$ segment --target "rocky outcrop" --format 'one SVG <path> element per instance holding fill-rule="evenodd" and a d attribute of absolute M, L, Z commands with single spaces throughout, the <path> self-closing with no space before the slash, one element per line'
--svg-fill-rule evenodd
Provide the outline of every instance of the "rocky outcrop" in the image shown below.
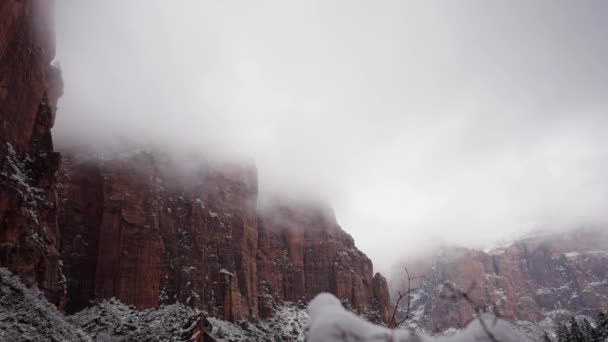
<path fill-rule="evenodd" d="M 390 304 L 390 295 L 389 293 L 387 279 L 379 273 L 376 273 L 373 278 L 372 283 L 373 298 L 372 302 L 377 309 L 377 313 L 380 317 L 380 321 L 385 323 L 390 321 L 393 310 L 393 305 Z"/>
<path fill-rule="evenodd" d="M 8 268 L 20 276 L 25 283 L 37 285 L 51 302 L 61 306 L 65 298 L 58 250 L 60 238 L 56 217 L 57 203 L 56 175 L 60 162 L 60 155 L 54 151 L 50 132 L 54 119 L 57 98 L 61 95 L 62 87 L 60 71 L 49 64 L 55 55 L 52 16 L 52 1 L 27 1 L 7 0 L 0 3 L 0 113 L 0 265 Z"/>
<path fill-rule="evenodd" d="M 105 301 L 71 316 L 66 317 L 53 305 L 49 303 L 36 287 L 28 287 L 21 283 L 18 278 L 5 269 L 0 267 L 0 316 L 0 341 L 27 341 L 36 342 L 59 341 L 84 342 L 103 341 L 174 341 L 205 342 L 203 327 L 204 318 L 202 313 L 179 304 L 170 305 L 154 310 L 139 311 L 116 300 Z"/>
<path fill-rule="evenodd" d="M 442 332 L 450 328 L 461 328 L 471 320 L 474 314 L 473 307 L 464 301 L 450 299 L 451 291 L 444 284 L 449 283 L 470 293 L 471 298 L 481 307 L 496 311 L 501 317 L 513 321 L 526 321 L 535 323 L 547 330 L 552 330 L 554 323 L 575 315 L 588 315 L 595 318 L 597 311 L 608 306 L 608 235 L 601 231 L 590 230 L 567 234 L 535 237 L 515 242 L 507 247 L 495 249 L 487 252 L 458 248 L 445 248 L 436 256 L 430 268 L 415 270 L 426 276 L 421 289 L 414 297 L 412 311 L 426 329 L 433 332 Z"/>
<path fill-rule="evenodd" d="M 375 317 L 369 318 L 388 321 L 388 294 L 386 280 L 380 275 L 373 276 L 371 261 L 355 247 L 353 239 L 339 227 L 331 210 L 313 203 L 299 202 L 292 203 L 283 199 L 260 212 L 260 237 L 258 259 L 260 286 L 262 292 L 260 305 L 263 313 L 277 300 L 307 302 L 321 292 L 332 292 L 344 302 L 346 306 Z"/>
<path fill-rule="evenodd" d="M 353 239 L 339 227 L 331 211 L 310 203 L 279 201 L 277 205 L 257 211 L 257 170 L 253 167 L 190 161 L 187 168 L 161 153 L 137 152 L 110 160 L 85 160 L 66 158 L 62 172 L 62 202 L 60 220 L 63 231 L 62 254 L 68 281 L 68 312 L 80 310 L 90 302 L 112 297 L 141 308 L 154 307 L 161 303 L 181 302 L 209 312 L 214 316 L 233 321 L 243 318 L 270 317 L 276 306 L 286 302 L 306 302 L 319 293 L 327 291 L 334 293 L 352 308 L 377 320 L 386 320 L 388 315 L 388 292 L 385 279 L 379 275 L 373 277 L 371 261 L 355 247 Z"/>

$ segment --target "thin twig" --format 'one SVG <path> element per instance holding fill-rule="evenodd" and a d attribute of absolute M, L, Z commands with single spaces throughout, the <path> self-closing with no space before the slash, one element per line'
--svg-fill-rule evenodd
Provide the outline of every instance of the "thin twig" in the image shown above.
<path fill-rule="evenodd" d="M 419 290 L 419 288 L 411 288 L 411 282 L 413 279 L 424 278 L 424 276 L 410 276 L 409 271 L 406 267 L 404 268 L 406 277 L 405 279 L 407 282 L 407 289 L 403 294 L 400 290 L 398 293 L 399 296 L 394 306 L 393 313 L 388 327 L 395 328 L 399 326 L 399 325 L 403 323 L 410 318 L 411 300 L 411 293 L 414 291 Z M 397 321 L 396 318 L 397 310 L 398 312 L 400 302 L 402 301 L 404 297 L 407 297 L 407 302 L 406 313 L 403 319 Z"/>
<path fill-rule="evenodd" d="M 460 290 L 447 281 L 444 285 L 445 286 L 452 291 L 452 298 L 457 298 L 459 297 L 463 299 L 473 308 L 476 313 L 481 326 L 484 331 L 488 337 L 492 342 L 500 342 L 490 330 L 483 319 L 482 315 L 485 311 L 471 298 L 470 294 L 475 286 L 474 281 L 466 292 Z"/>

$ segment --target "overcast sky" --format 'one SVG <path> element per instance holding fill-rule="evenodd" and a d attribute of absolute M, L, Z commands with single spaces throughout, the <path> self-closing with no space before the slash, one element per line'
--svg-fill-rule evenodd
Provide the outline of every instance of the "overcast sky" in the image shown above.
<path fill-rule="evenodd" d="M 311 193 L 331 201 L 340 223 L 382 271 L 397 257 L 436 243 L 483 244 L 531 229 L 605 222 L 608 201 L 608 1 L 248 1 L 123 1 L 57 0 L 57 61 L 61 64 L 65 85 L 53 134 L 60 146 L 69 142 L 96 144 L 126 136 L 138 143 L 156 142 L 252 156 L 258 165 L 262 191 L 273 189 Z"/>

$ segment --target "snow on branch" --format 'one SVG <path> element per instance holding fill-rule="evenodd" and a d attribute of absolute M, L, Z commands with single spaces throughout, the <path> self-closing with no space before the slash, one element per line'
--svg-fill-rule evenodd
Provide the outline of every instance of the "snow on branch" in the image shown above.
<path fill-rule="evenodd" d="M 456 335 L 448 337 L 432 337 L 414 330 L 402 329 L 390 329 L 370 323 L 343 308 L 339 300 L 334 295 L 323 293 L 316 296 L 309 304 L 308 311 L 310 317 L 306 333 L 306 342 L 459 342 L 480 341 L 525 342 L 530 340 L 518 333 L 508 322 L 486 313 L 470 323 L 466 328 Z M 486 332 L 491 331 L 491 336 Z"/>

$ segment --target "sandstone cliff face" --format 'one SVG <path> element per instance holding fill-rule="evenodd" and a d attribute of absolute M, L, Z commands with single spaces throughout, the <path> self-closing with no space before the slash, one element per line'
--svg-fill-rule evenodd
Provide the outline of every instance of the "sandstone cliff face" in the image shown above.
<path fill-rule="evenodd" d="M 261 211 L 260 217 L 260 251 L 258 255 L 258 265 L 261 294 L 260 304 L 263 314 L 278 300 L 295 302 L 300 301 L 307 302 L 317 294 L 323 292 L 332 292 L 349 307 L 368 315 L 372 314 L 372 319 L 388 321 L 388 295 L 386 281 L 380 274 L 373 276 L 371 261 L 354 246 L 353 238 L 339 227 L 331 210 L 309 203 L 293 203 L 283 200 L 276 205 Z"/>
<path fill-rule="evenodd" d="M 173 166 L 166 160 L 142 152 L 110 160 L 90 160 L 80 161 L 67 158 L 62 172 L 63 188 L 60 221 L 63 229 L 62 256 L 65 261 L 69 296 L 68 311 L 76 311 L 86 306 L 90 301 L 113 297 L 141 308 L 150 308 L 162 303 L 178 301 L 203 309 L 230 320 L 255 316 L 257 305 L 255 294 L 255 255 L 257 247 L 257 220 L 256 215 L 257 181 L 255 169 L 224 166 L 221 171 L 206 171 L 202 169 L 185 181 L 172 171 Z"/>
<path fill-rule="evenodd" d="M 469 289 L 472 299 L 482 307 L 492 308 L 507 320 L 534 322 L 550 330 L 554 322 L 580 314 L 595 317 L 596 311 L 608 307 L 608 239 L 605 233 L 594 231 L 585 231 L 566 235 L 537 237 L 516 242 L 507 247 L 486 252 L 456 248 L 443 250 L 435 259 L 431 268 L 420 269 L 416 272 L 427 275 L 421 290 L 414 298 L 412 311 L 426 329 L 435 332 L 442 332 L 452 327 L 461 328 L 473 318 L 473 307 L 465 302 L 446 298 L 451 292 L 444 284 L 449 282 L 464 290 Z"/>
<path fill-rule="evenodd" d="M 59 232 L 56 219 L 57 200 L 56 175 L 60 162 L 60 155 L 54 151 L 50 131 L 53 124 L 57 98 L 61 95 L 62 87 L 60 72 L 49 64 L 54 56 L 53 26 L 51 12 L 52 1 L 27 1 L 7 0 L 0 3 L 0 104 L 0 265 L 8 268 L 19 276 L 25 283 L 37 285 L 51 302 L 61 306 L 64 298 L 64 291 L 58 250 L 59 246 Z"/>
<path fill-rule="evenodd" d="M 53 148 L 50 130 L 54 120 L 57 98 L 63 93 L 60 71 L 49 64 L 55 55 L 51 0 L 7 0 L 0 3 L 0 174 L 0 266 L 8 268 L 29 285 L 37 285 L 51 302 L 62 308 L 67 301 L 66 311 L 75 312 L 95 301 L 112 297 L 141 308 L 151 308 L 163 303 L 182 302 L 228 320 L 248 319 L 270 314 L 275 302 L 308 300 L 321 291 L 331 291 L 356 310 L 386 320 L 388 309 L 386 280 L 380 275 L 373 277 L 371 261 L 355 248 L 352 238 L 339 228 L 332 216 L 313 206 L 281 206 L 260 214 L 257 208 L 257 172 L 255 167 L 239 165 L 211 165 L 203 161 L 190 161 L 187 168 L 165 155 L 140 152 L 110 159 L 61 157 Z"/>
<path fill-rule="evenodd" d="M 388 292 L 385 279 L 379 275 L 373 277 L 371 261 L 355 247 L 352 238 L 341 229 L 326 209 L 300 202 L 271 207 L 259 212 L 257 208 L 257 172 L 254 167 L 198 163 L 185 172 L 172 160 L 159 154 L 138 153 L 111 160 L 82 160 L 66 158 L 62 172 L 62 202 L 60 220 L 62 228 L 62 255 L 68 280 L 68 312 L 80 310 L 90 302 L 113 297 L 143 309 L 177 301 L 208 311 L 213 315 L 228 320 L 269 317 L 276 305 L 285 301 L 305 303 L 321 291 L 333 292 L 356 310 L 378 320 L 388 320 Z"/>

